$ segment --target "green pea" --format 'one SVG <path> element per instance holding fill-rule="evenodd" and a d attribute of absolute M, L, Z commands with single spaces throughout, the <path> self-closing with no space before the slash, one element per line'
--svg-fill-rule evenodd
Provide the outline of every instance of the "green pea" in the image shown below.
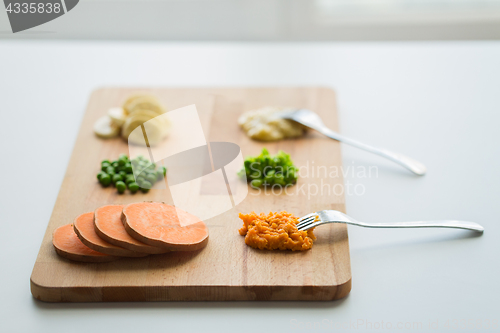
<path fill-rule="evenodd" d="M 160 169 L 161 172 L 162 170 L 163 176 L 166 176 L 167 170 L 167 168 L 163 166 L 162 166 L 158 169 Z"/>
<path fill-rule="evenodd" d="M 148 191 L 152 186 L 152 184 L 148 181 L 146 180 L 141 183 L 143 184 L 140 184 L 141 190 L 147 189 Z"/>
<path fill-rule="evenodd" d="M 101 175 L 107 174 L 105 172 L 101 171 L 97 174 L 97 179 L 100 180 L 100 178 L 103 176 Z"/>
<path fill-rule="evenodd" d="M 119 173 L 122 177 L 122 179 L 125 179 L 127 177 L 127 173 L 126 172 L 122 170 L 123 171 L 119 171 Z"/>
<path fill-rule="evenodd" d="M 135 183 L 135 180 L 134 176 L 128 176 L 125 178 L 125 182 L 128 186 L 131 183 Z"/>
<path fill-rule="evenodd" d="M 115 168 L 111 166 L 107 168 L 106 168 L 105 172 L 110 175 L 115 174 Z"/>
<path fill-rule="evenodd" d="M 159 169 L 161 170 L 157 170 L 156 173 L 157 180 L 161 180 L 163 179 L 165 175 L 163 171 L 164 170 Z"/>
<path fill-rule="evenodd" d="M 124 182 L 122 181 L 117 181 L 116 184 L 115 183 L 118 193 L 123 194 L 125 192 L 126 188 L 126 186 Z"/>
<path fill-rule="evenodd" d="M 136 193 L 139 189 L 139 185 L 137 183 L 133 182 L 129 184 L 128 183 L 128 187 L 131 193 Z"/>
<path fill-rule="evenodd" d="M 105 164 L 110 164 L 112 163 L 108 160 L 104 160 L 102 161 L 101 162 L 101 166 Z"/>
<path fill-rule="evenodd" d="M 123 180 L 121 175 L 119 174 L 114 174 L 112 178 L 112 179 L 113 184 L 117 185 L 115 184 L 119 181 L 122 181 Z"/>
<path fill-rule="evenodd" d="M 124 170 L 126 173 L 130 173 L 129 174 L 133 172 L 133 169 L 131 164 L 129 163 L 128 162 L 125 166 Z"/>
<path fill-rule="evenodd" d="M 99 180 L 102 185 L 106 187 L 106 186 L 110 185 L 111 181 L 111 178 L 109 174 L 103 174 Z"/>
<path fill-rule="evenodd" d="M 150 182 L 152 184 L 154 184 L 155 183 L 157 179 L 156 175 L 150 174 L 149 173 L 146 177 L 146 180 Z"/>
<path fill-rule="evenodd" d="M 129 159 L 128 155 L 124 154 L 120 154 L 119 156 L 119 160 L 121 160 L 128 161 Z"/>
<path fill-rule="evenodd" d="M 145 176 L 144 178 L 141 174 L 141 176 L 137 177 L 136 181 L 140 186 L 145 180 Z"/>
<path fill-rule="evenodd" d="M 118 160 L 118 165 L 121 166 L 125 166 L 126 162 L 125 160 L 121 159 Z"/>
<path fill-rule="evenodd" d="M 110 164 L 115 168 L 118 168 L 119 166 L 119 165 L 118 161 L 114 161 Z"/>
<path fill-rule="evenodd" d="M 108 163 L 104 163 L 102 164 L 101 165 L 101 171 L 106 172 L 106 169 L 112 165 Z"/>

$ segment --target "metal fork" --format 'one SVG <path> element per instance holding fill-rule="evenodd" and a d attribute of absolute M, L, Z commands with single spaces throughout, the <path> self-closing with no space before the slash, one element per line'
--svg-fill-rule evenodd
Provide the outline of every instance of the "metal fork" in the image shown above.
<path fill-rule="evenodd" d="M 282 118 L 292 120 L 317 131 L 330 138 L 373 153 L 393 161 L 408 169 L 417 175 L 424 175 L 426 172 L 426 168 L 423 164 L 408 157 L 388 150 L 371 146 L 346 137 L 326 127 L 319 116 L 311 110 L 303 109 L 297 109 L 299 110 L 285 111 L 276 115 Z"/>
<path fill-rule="evenodd" d="M 324 224 L 333 223 L 342 223 L 364 227 L 377 228 L 422 228 L 427 227 L 450 228 L 455 228 L 471 230 L 482 233 L 485 229 L 480 225 L 473 222 L 453 220 L 420 221 L 404 222 L 395 222 L 373 223 L 359 222 L 347 215 L 339 211 L 333 210 L 324 210 L 309 214 L 299 218 L 299 222 L 297 225 L 299 231 L 304 231 Z"/>

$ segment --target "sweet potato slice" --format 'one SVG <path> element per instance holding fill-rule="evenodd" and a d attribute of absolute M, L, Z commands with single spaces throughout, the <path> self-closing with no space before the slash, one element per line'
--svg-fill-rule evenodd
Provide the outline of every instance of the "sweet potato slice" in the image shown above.
<path fill-rule="evenodd" d="M 94 213 L 94 225 L 96 234 L 102 239 L 114 245 L 133 251 L 142 253 L 155 254 L 165 253 L 169 250 L 162 248 L 149 245 L 132 238 L 126 231 L 121 219 L 123 205 L 108 205 L 96 209 Z"/>
<path fill-rule="evenodd" d="M 119 257 L 107 255 L 93 250 L 84 245 L 77 236 L 73 228 L 73 224 L 67 224 L 56 229 L 53 233 L 53 245 L 58 255 L 70 260 L 84 262 L 106 262 L 119 259 Z"/>
<path fill-rule="evenodd" d="M 94 212 L 90 212 L 79 215 L 75 220 L 73 224 L 74 230 L 81 242 L 88 247 L 96 251 L 109 255 L 127 257 L 143 257 L 148 255 L 144 253 L 135 252 L 109 243 L 99 237 L 96 233 L 94 227 Z"/>
<path fill-rule="evenodd" d="M 150 245 L 176 251 L 194 251 L 205 247 L 208 241 L 208 230 L 205 224 L 197 217 L 174 207 L 163 203 L 146 202 L 130 204 L 124 207 L 122 213 L 122 220 L 126 230 L 133 238 Z M 177 213 L 181 214 L 182 222 L 189 221 L 186 226 L 181 226 Z"/>

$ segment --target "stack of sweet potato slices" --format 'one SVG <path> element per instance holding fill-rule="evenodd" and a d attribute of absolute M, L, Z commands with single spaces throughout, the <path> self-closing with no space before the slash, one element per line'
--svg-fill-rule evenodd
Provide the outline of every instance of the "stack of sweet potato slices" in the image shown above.
<path fill-rule="evenodd" d="M 78 216 L 73 223 L 62 226 L 56 229 L 53 234 L 53 244 L 56 250 L 57 254 L 70 260 L 86 262 L 103 262 L 116 260 L 125 257 L 144 257 L 150 254 L 160 254 L 172 251 L 194 251 L 204 248 L 208 241 L 208 230 L 205 224 L 197 217 L 167 204 L 151 202 L 142 202 L 125 205 L 107 205 L 99 208 L 92 212 L 88 212 Z"/>

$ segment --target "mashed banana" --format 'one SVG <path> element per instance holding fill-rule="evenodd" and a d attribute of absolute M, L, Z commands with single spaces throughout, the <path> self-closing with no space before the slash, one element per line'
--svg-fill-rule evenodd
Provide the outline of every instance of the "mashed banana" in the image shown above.
<path fill-rule="evenodd" d="M 289 120 L 278 117 L 278 113 L 287 110 L 282 108 L 272 107 L 265 107 L 263 108 L 246 112 L 239 117 L 238 122 L 249 137 L 255 140 L 266 141 L 275 141 L 289 138 L 302 136 L 305 130 L 301 125 Z"/>
<path fill-rule="evenodd" d="M 312 229 L 305 231 L 298 231 L 296 225 L 298 221 L 294 215 L 285 211 L 272 213 L 266 214 L 262 213 L 259 215 L 253 212 L 249 214 L 238 214 L 244 223 L 243 227 L 239 230 L 240 235 L 245 236 L 245 243 L 254 248 L 272 250 L 278 249 L 283 250 L 303 251 L 311 248 L 315 239 Z"/>

